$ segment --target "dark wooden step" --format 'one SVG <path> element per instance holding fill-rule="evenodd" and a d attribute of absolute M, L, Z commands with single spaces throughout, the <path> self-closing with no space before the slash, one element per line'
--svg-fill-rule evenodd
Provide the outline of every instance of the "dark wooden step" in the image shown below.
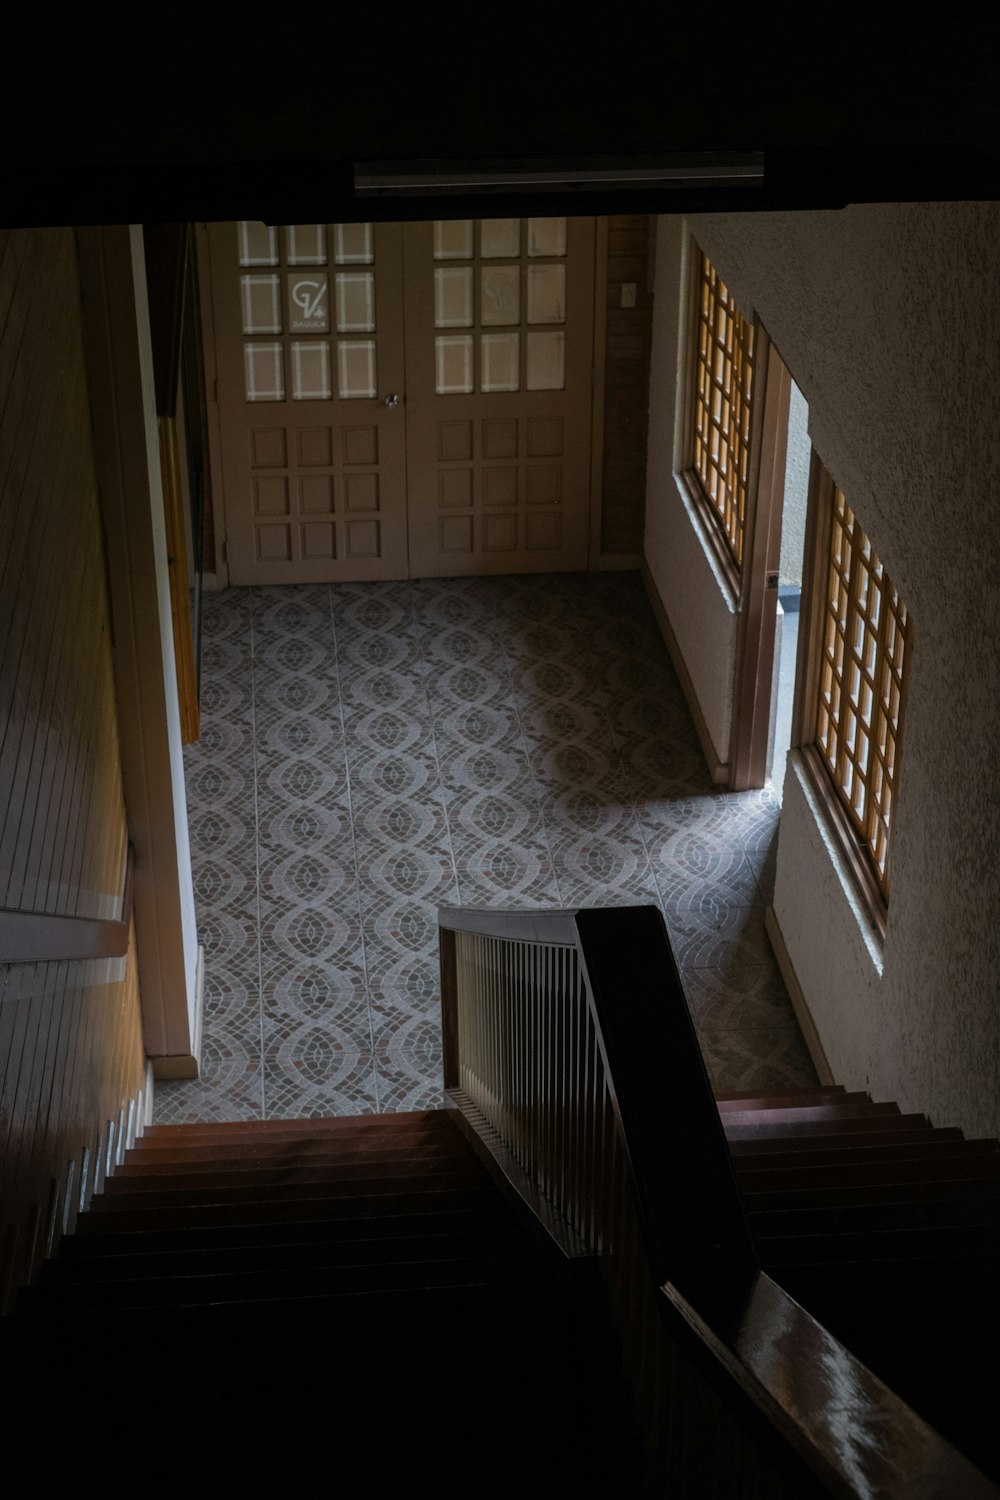
<path fill-rule="evenodd" d="M 1000 1245 L 997 1228 L 978 1225 L 934 1227 L 821 1235 L 809 1235 L 761 1238 L 757 1242 L 763 1268 L 781 1284 L 783 1268 L 809 1264 L 841 1265 L 852 1261 L 862 1265 L 874 1260 L 889 1261 L 964 1255 L 974 1256 L 996 1254 Z"/>
<path fill-rule="evenodd" d="M 228 1200 L 247 1193 L 247 1202 L 265 1189 L 328 1188 L 334 1191 L 397 1191 L 404 1187 L 418 1188 L 427 1184 L 464 1186 L 475 1179 L 482 1180 L 482 1170 L 473 1156 L 438 1157 L 407 1162 L 355 1163 L 344 1165 L 338 1162 L 290 1161 L 283 1164 L 248 1167 L 236 1172 L 207 1168 L 196 1173 L 156 1174 L 149 1176 L 114 1177 L 107 1181 L 101 1194 L 92 1199 L 93 1210 L 113 1209 L 116 1203 L 127 1201 L 141 1207 L 153 1202 L 221 1201 L 202 1196 L 225 1192 Z"/>
<path fill-rule="evenodd" d="M 388 1236 L 371 1233 L 366 1237 L 258 1245 L 246 1244 L 134 1251 L 130 1253 L 68 1257 L 44 1264 L 39 1285 L 130 1280 L 146 1277 L 209 1275 L 312 1267 L 329 1269 L 474 1256 L 518 1258 L 526 1253 L 525 1236 L 515 1223 L 498 1221 L 487 1230 L 455 1230 L 447 1234 L 404 1235 Z"/>
<path fill-rule="evenodd" d="M 825 1085 L 811 1089 L 790 1091 L 780 1094 L 761 1095 L 759 1090 L 728 1091 L 715 1097 L 720 1110 L 730 1107 L 744 1107 L 747 1100 L 762 1107 L 792 1105 L 813 1100 L 860 1099 L 870 1097 L 866 1094 L 848 1094 L 843 1085 Z"/>
<path fill-rule="evenodd" d="M 328 1134 L 405 1133 L 409 1131 L 455 1130 L 445 1109 L 317 1118 L 307 1117 L 168 1125 L 147 1126 L 136 1145 L 143 1148 L 171 1141 L 189 1142 L 234 1139 L 250 1135 L 258 1137 L 292 1134 L 309 1135 Z"/>
<path fill-rule="evenodd" d="M 117 1231 L 136 1230 L 160 1230 L 285 1222 L 366 1218 L 412 1213 L 449 1212 L 465 1208 L 487 1207 L 493 1200 L 494 1189 L 476 1184 L 463 1189 L 409 1191 L 304 1198 L 298 1193 L 291 1198 L 269 1201 L 197 1203 L 185 1206 L 131 1207 L 116 1209 L 114 1213 L 90 1211 L 78 1217 L 76 1233 L 81 1236 L 105 1232 L 112 1223 Z"/>
<path fill-rule="evenodd" d="M 859 1232 L 874 1233 L 889 1230 L 944 1228 L 976 1225 L 1000 1227 L 1000 1196 L 986 1197 L 978 1194 L 967 1198 L 857 1202 L 836 1205 L 784 1207 L 780 1209 L 753 1212 L 750 1220 L 752 1233 L 762 1255 L 766 1253 L 766 1243 L 770 1238 L 797 1235 L 827 1237 Z"/>
<path fill-rule="evenodd" d="M 150 1253 L 182 1253 L 215 1249 L 284 1247 L 412 1237 L 445 1237 L 469 1233 L 505 1232 L 509 1224 L 509 1213 L 496 1196 L 482 1195 L 471 1208 L 436 1202 L 429 1207 L 423 1203 L 400 1210 L 399 1205 L 386 1204 L 387 1213 L 327 1218 L 280 1218 L 265 1222 L 212 1225 L 196 1223 L 168 1228 L 146 1223 L 137 1228 L 123 1226 L 120 1218 L 103 1218 L 83 1233 L 63 1238 L 56 1264 L 103 1258 L 110 1260 Z"/>
<path fill-rule="evenodd" d="M 734 1109 L 722 1112 L 720 1116 L 727 1137 L 742 1127 L 755 1126 L 780 1127 L 793 1127 L 831 1121 L 836 1129 L 836 1122 L 851 1120 L 894 1119 L 901 1117 L 898 1106 L 892 1103 L 875 1104 L 869 1101 L 846 1103 L 813 1104 L 794 1107 L 755 1109 Z"/>
<path fill-rule="evenodd" d="M 763 1132 L 753 1134 L 753 1127 L 747 1136 L 727 1137 L 733 1158 L 758 1158 L 762 1160 L 784 1154 L 816 1154 L 837 1149 L 850 1150 L 903 1143 L 925 1144 L 943 1139 L 961 1142 L 961 1132 L 956 1129 L 937 1130 L 930 1127 L 917 1127 L 912 1124 L 913 1117 L 901 1116 L 887 1122 L 879 1121 L 877 1129 L 872 1130 L 868 1122 L 844 1122 L 849 1125 L 859 1124 L 862 1128 L 828 1133 L 791 1134 L 783 1132 L 770 1136 Z"/>
<path fill-rule="evenodd" d="M 930 1128 L 926 1117 L 919 1114 L 906 1115 L 885 1113 L 874 1119 L 864 1116 L 795 1121 L 770 1120 L 744 1124 L 724 1122 L 726 1139 L 734 1146 L 752 1142 L 760 1144 L 770 1141 L 808 1144 L 810 1140 L 820 1137 L 875 1135 L 890 1136 L 894 1133 L 914 1132 Z M 796 1144 L 790 1149 L 803 1149 Z"/>
<path fill-rule="evenodd" d="M 134 1309 L 280 1300 L 292 1302 L 304 1298 L 349 1298 L 363 1294 L 445 1287 L 485 1286 L 521 1284 L 538 1274 L 533 1257 L 478 1254 L 470 1257 L 452 1256 L 437 1259 L 349 1265 L 336 1267 L 291 1265 L 276 1269 L 177 1274 L 95 1282 L 66 1282 L 30 1289 L 19 1301 L 19 1316 L 57 1316 L 65 1311 L 129 1306 Z"/>
<path fill-rule="evenodd" d="M 968 1200 L 987 1202 L 1000 1200 L 1000 1170 L 993 1168 L 989 1176 L 972 1175 L 962 1178 L 950 1177 L 944 1180 L 928 1177 L 925 1172 L 908 1181 L 887 1181 L 884 1175 L 865 1182 L 856 1181 L 845 1184 L 815 1184 L 811 1186 L 796 1185 L 794 1190 L 786 1187 L 773 1191 L 748 1191 L 745 1182 L 741 1187 L 744 1204 L 750 1217 L 769 1212 L 800 1211 L 812 1208 L 829 1209 L 850 1205 L 877 1204 L 891 1205 Z"/>
<path fill-rule="evenodd" d="M 130 1152 L 127 1161 L 117 1168 L 114 1179 L 147 1175 L 214 1170 L 238 1171 L 242 1169 L 281 1164 L 288 1161 L 338 1162 L 346 1165 L 370 1163 L 375 1167 L 385 1163 L 433 1160 L 443 1155 L 467 1157 L 474 1154 L 466 1141 L 456 1132 L 452 1139 L 427 1141 L 416 1138 L 388 1144 L 377 1137 L 344 1139 L 323 1136 L 307 1140 L 291 1139 L 287 1143 L 260 1141 L 188 1148 L 164 1148 L 146 1154 Z"/>
<path fill-rule="evenodd" d="M 745 1197 L 758 1193 L 779 1195 L 805 1193 L 854 1187 L 862 1188 L 911 1184 L 917 1188 L 926 1183 L 955 1183 L 964 1181 L 989 1183 L 1000 1176 L 1000 1151 L 989 1153 L 896 1154 L 885 1157 L 877 1149 L 870 1154 L 864 1151 L 851 1152 L 846 1162 L 814 1166 L 797 1158 L 770 1160 L 766 1167 L 747 1168 L 742 1161 L 737 1165 L 740 1188 Z"/>
<path fill-rule="evenodd" d="M 783 1142 L 762 1142 L 759 1151 L 754 1143 L 730 1143 L 735 1171 L 741 1181 L 745 1172 L 764 1170 L 798 1170 L 814 1166 L 831 1166 L 894 1161 L 938 1161 L 957 1158 L 969 1159 L 996 1155 L 996 1143 L 988 1140 L 966 1142 L 958 1129 L 950 1128 L 890 1134 L 872 1140 L 862 1137 L 831 1140 L 806 1140 L 796 1149 L 785 1150 Z"/>

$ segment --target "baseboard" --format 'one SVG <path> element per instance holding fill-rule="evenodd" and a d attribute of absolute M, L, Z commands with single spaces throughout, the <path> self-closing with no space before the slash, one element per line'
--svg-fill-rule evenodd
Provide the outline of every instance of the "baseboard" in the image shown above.
<path fill-rule="evenodd" d="M 145 1083 L 143 1101 L 143 1110 L 142 1125 L 143 1129 L 152 1125 L 154 1113 L 155 1070 L 151 1059 L 147 1059 Z"/>
<path fill-rule="evenodd" d="M 831 1085 L 836 1082 L 789 954 L 773 906 L 765 908 L 765 929 L 790 998 L 804 1040 L 822 1086 Z"/>
<path fill-rule="evenodd" d="M 644 557 L 640 563 L 640 573 L 662 636 L 681 684 L 713 783 L 729 785 L 729 764 L 720 762 L 681 651 L 655 582 Z"/>

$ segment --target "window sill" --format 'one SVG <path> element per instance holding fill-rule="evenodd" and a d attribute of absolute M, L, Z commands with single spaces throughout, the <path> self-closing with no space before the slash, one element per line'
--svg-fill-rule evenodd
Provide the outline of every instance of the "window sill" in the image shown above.
<path fill-rule="evenodd" d="M 845 818 L 835 793 L 830 785 L 822 760 L 813 746 L 806 746 L 793 751 L 788 758 L 788 774 L 794 774 L 825 845 L 838 881 L 871 960 L 880 977 L 883 969 L 884 944 L 887 925 L 887 907 L 868 868 L 867 860 Z"/>
<path fill-rule="evenodd" d="M 739 609 L 742 584 L 741 576 L 725 539 L 714 511 L 705 497 L 694 470 L 675 471 L 675 482 L 713 570 L 728 598 L 734 613 Z"/>

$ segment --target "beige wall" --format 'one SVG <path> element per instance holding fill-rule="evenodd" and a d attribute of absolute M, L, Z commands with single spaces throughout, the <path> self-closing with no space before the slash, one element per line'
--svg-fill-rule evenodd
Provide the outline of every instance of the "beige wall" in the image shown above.
<path fill-rule="evenodd" d="M 1000 552 L 997 523 L 1000 476 L 1000 287 L 996 276 L 1000 210 L 996 204 L 858 206 L 838 212 L 700 217 L 689 224 L 744 310 L 758 313 L 809 404 L 811 435 L 817 451 L 856 511 L 910 610 L 914 633 L 888 930 L 881 952 L 866 931 L 791 757 L 781 822 L 775 901 L 776 918 L 838 1081 L 929 1111 L 936 1124 L 959 1124 L 972 1134 L 1000 1133 L 1000 835 L 1000 707 L 996 616 L 1000 600 Z M 667 555 L 683 528 L 662 459 L 650 476 L 646 547 L 668 592 L 677 566 Z M 716 606 L 708 582 L 678 605 L 689 641 Z M 672 335 L 665 319 L 653 365 L 667 368 L 676 354 L 660 345 Z M 672 299 L 676 265 L 664 258 L 664 300 Z M 718 676 L 732 676 L 722 646 L 712 651 Z"/>

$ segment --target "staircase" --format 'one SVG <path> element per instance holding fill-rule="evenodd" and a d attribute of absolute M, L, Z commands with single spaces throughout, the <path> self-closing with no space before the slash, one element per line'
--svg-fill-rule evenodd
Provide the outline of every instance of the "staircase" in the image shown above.
<path fill-rule="evenodd" d="M 1000 1478 L 997 1403 L 1000 1388 L 1000 1144 L 994 1140 L 965 1140 L 957 1128 L 933 1129 L 924 1115 L 901 1113 L 895 1104 L 873 1103 L 867 1094 L 832 1087 L 777 1097 L 730 1094 L 718 1103 L 761 1267 L 915 1409 L 994 1478 Z"/>
<path fill-rule="evenodd" d="M 445 1479 L 455 1462 L 478 1474 L 475 1494 L 510 1494 L 523 1485 L 527 1464 L 540 1493 L 585 1492 L 591 1484 L 628 1494 L 624 1406 L 593 1337 L 601 1316 L 585 1263 L 560 1262 L 507 1202 L 447 1112 L 428 1112 L 324 1120 L 153 1127 L 141 1138 L 33 1288 L 22 1294 L 10 1328 L 20 1360 L 44 1348 L 46 1362 L 92 1383 L 95 1349 L 120 1351 L 139 1328 L 152 1338 L 155 1366 L 144 1378 L 142 1402 L 147 1411 L 169 1398 L 179 1370 L 212 1412 L 212 1427 L 320 1433 L 340 1483 L 377 1472 L 376 1494 Z M 286 1490 L 292 1475 L 285 1449 L 271 1477 Z M 259 1481 L 269 1462 L 265 1444 L 245 1472 Z"/>

